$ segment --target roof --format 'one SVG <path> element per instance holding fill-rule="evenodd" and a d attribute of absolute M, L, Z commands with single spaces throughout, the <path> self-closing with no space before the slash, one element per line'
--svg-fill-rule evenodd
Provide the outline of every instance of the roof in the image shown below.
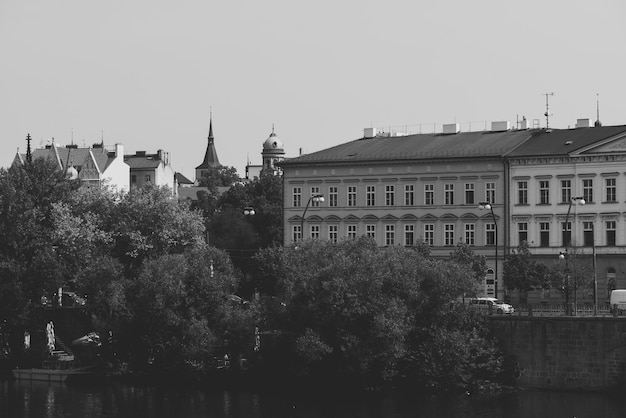
<path fill-rule="evenodd" d="M 221 167 L 217 154 L 214 143 L 213 131 L 212 126 L 212 118 L 211 116 L 209 131 L 208 139 L 208 143 L 203 162 L 198 166 L 197 165 L 196 169 L 207 169 L 212 167 L 215 168 Z"/>
<path fill-rule="evenodd" d="M 80 172 L 80 169 L 90 157 L 90 151 L 99 170 L 102 174 L 114 158 L 115 157 L 109 157 L 109 153 L 103 148 L 97 147 L 91 148 L 65 147 L 55 146 L 62 167 L 71 166 L 77 167 Z M 52 146 L 48 146 L 48 147 L 36 149 L 32 152 L 33 159 L 40 158 L 49 158 L 56 159 Z"/>
<path fill-rule="evenodd" d="M 530 131 L 524 130 L 494 132 L 488 131 L 451 134 L 420 134 L 392 137 L 379 136 L 372 138 L 359 139 L 317 152 L 285 160 L 279 164 L 283 166 L 317 163 L 332 163 L 389 160 L 403 160 L 455 158 L 463 157 L 468 158 L 500 157 L 513 150 L 531 136 Z"/>
<path fill-rule="evenodd" d="M 599 143 L 606 139 L 626 134 L 626 125 L 620 126 L 608 126 L 568 129 L 556 129 L 535 131 L 531 137 L 519 147 L 510 153 L 508 157 L 519 157 L 541 155 L 567 155 L 574 152 L 581 151 L 593 144 Z"/>
<path fill-rule="evenodd" d="M 129 165 L 131 169 L 151 169 L 158 168 L 163 162 L 156 155 L 152 154 L 142 155 L 144 156 L 132 155 L 124 155 L 124 161 Z"/>
<path fill-rule="evenodd" d="M 180 172 L 176 172 L 175 175 L 175 180 L 177 184 L 182 185 L 186 184 L 190 185 L 194 184 L 193 182 L 181 173 Z"/>

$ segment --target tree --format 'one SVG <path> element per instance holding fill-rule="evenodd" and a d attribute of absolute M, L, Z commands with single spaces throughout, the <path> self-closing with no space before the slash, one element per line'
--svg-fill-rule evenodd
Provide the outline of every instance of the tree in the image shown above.
<path fill-rule="evenodd" d="M 510 290 L 518 290 L 519 294 L 519 298 L 522 303 L 526 303 L 523 296 L 527 291 L 543 288 L 547 288 L 548 284 L 546 279 L 547 269 L 545 265 L 537 262 L 533 259 L 527 242 L 523 241 L 507 258 L 504 263 L 504 269 L 503 280 L 506 288 Z"/>
<path fill-rule="evenodd" d="M 450 260 L 455 262 L 468 269 L 472 272 L 474 282 L 468 287 L 464 293 L 474 295 L 479 284 L 483 283 L 486 273 L 486 260 L 484 256 L 475 254 L 472 248 L 469 244 L 460 241 L 456 246 L 454 252 L 450 254 Z"/>
<path fill-rule="evenodd" d="M 556 289 L 563 295 L 566 306 L 566 309 L 570 309 L 570 303 L 573 296 L 577 302 L 578 290 L 587 286 L 593 286 L 593 269 L 591 260 L 587 259 L 576 253 L 575 249 L 572 248 L 567 254 L 564 254 L 565 258 L 555 262 L 547 269 L 547 276 L 550 286 Z"/>
<path fill-rule="evenodd" d="M 202 187 L 207 187 L 212 192 L 216 192 L 218 187 L 229 187 L 241 180 L 234 167 L 222 166 L 215 168 L 211 167 L 203 171 L 199 184 Z"/>
<path fill-rule="evenodd" d="M 265 311 L 266 315 L 277 315 L 264 322 L 281 328 L 283 341 L 274 351 L 264 352 L 264 356 L 273 358 L 272 369 L 285 370 L 285 365 L 290 365 L 289 374 L 321 379 L 326 382 L 351 380 L 375 386 L 382 385 L 404 378 L 417 382 L 425 361 L 437 362 L 437 367 L 446 368 L 443 359 L 418 354 L 434 351 L 436 337 L 443 332 L 462 346 L 463 341 L 479 341 L 495 353 L 492 343 L 484 338 L 483 330 L 476 330 L 477 338 L 471 337 L 474 327 L 467 325 L 465 310 L 451 311 L 449 302 L 459 296 L 475 283 L 475 277 L 467 267 L 459 263 L 429 258 L 410 248 L 399 247 L 379 248 L 372 238 L 362 237 L 334 244 L 318 240 L 305 240 L 297 248 L 269 248 L 260 251 L 256 258 L 264 277 L 273 282 L 276 295 L 283 303 L 283 310 Z M 487 373 L 489 365 L 477 366 L 484 375 L 494 378 L 497 367 Z M 467 386 L 476 383 L 475 373 L 462 383 Z M 475 361 L 476 357 L 466 356 L 458 362 Z M 472 344 L 472 351 L 478 347 Z"/>

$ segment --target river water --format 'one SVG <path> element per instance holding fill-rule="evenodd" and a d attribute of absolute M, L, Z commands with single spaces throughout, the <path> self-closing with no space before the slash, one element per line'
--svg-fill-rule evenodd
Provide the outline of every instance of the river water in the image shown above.
<path fill-rule="evenodd" d="M 603 394 L 557 392 L 523 391 L 489 400 L 479 400 L 469 396 L 425 398 L 371 394 L 357 395 L 314 396 L 309 394 L 291 395 L 276 393 L 257 393 L 240 390 L 234 391 L 197 388 L 140 386 L 116 382 L 80 384 L 74 383 L 55 383 L 2 380 L 0 384 L 0 418 L 115 417 L 146 417 L 277 418 L 285 417 L 328 418 L 398 418 L 431 417 L 444 418 L 497 417 L 516 418 L 535 417 L 619 418 L 626 417 L 626 397 L 616 397 Z"/>

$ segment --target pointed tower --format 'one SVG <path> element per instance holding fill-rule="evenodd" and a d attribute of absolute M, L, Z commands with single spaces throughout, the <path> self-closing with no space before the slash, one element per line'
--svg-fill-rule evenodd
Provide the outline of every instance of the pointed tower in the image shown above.
<path fill-rule="evenodd" d="M 219 161 L 215 147 L 214 142 L 212 123 L 212 114 L 211 112 L 210 121 L 209 131 L 208 138 L 208 143 L 203 162 L 195 168 L 195 177 L 197 182 L 202 177 L 202 173 L 207 170 L 211 168 L 218 168 L 222 166 Z"/>

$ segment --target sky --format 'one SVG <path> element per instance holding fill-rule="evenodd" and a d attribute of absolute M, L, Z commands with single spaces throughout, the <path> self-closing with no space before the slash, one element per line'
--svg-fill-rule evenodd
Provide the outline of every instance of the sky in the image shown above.
<path fill-rule="evenodd" d="M 273 129 L 284 144 L 287 158 L 313 152 L 360 138 L 367 127 L 413 133 L 440 130 L 442 124 L 459 123 L 462 131 L 489 129 L 491 121 L 510 121 L 513 127 L 523 116 L 545 128 L 546 97 L 549 104 L 550 128 L 569 128 L 581 117 L 595 121 L 598 101 L 602 125 L 626 125 L 626 24 L 626 3 L 622 0 L 436 0 L 321 0 L 305 2 L 296 0 L 58 0 L 0 0 L 0 139 L 3 145 L 0 167 L 9 167 L 18 149 L 24 154 L 27 134 L 32 135 L 34 149 L 49 143 L 89 145 L 103 141 L 107 147 L 122 142 L 125 152 L 166 150 L 170 153 L 173 169 L 193 180 L 206 151 L 210 114 L 219 161 L 244 176 L 246 161 L 260 165 L 262 145 Z"/>

